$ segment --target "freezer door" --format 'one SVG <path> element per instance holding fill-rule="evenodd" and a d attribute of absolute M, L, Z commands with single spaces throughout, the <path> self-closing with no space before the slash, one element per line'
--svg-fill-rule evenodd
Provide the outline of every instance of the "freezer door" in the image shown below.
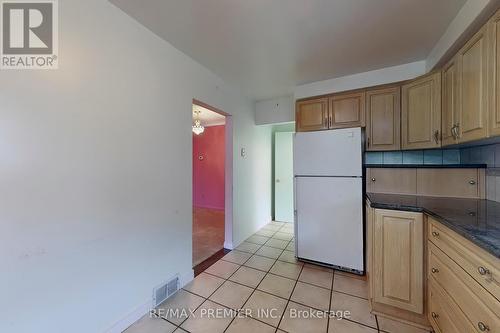
<path fill-rule="evenodd" d="M 294 135 L 294 175 L 301 176 L 362 176 L 362 151 L 361 128 L 349 128 L 324 131 L 310 132 L 299 132 Z"/>
<path fill-rule="evenodd" d="M 296 177 L 295 181 L 296 201 L 296 242 L 297 256 L 303 259 L 312 260 L 364 272 L 363 249 L 362 178 L 324 177 Z"/>

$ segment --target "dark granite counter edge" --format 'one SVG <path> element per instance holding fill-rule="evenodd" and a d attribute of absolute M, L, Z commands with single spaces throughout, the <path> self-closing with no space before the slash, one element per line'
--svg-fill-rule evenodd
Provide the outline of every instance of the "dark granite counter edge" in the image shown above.
<path fill-rule="evenodd" d="M 487 168 L 487 164 L 445 164 L 441 165 L 421 164 L 365 164 L 364 167 L 367 168 L 439 168 L 437 169 L 444 168 Z"/>
<path fill-rule="evenodd" d="M 383 209 L 404 211 L 425 213 L 433 218 L 437 221 L 468 240 L 472 242 L 472 243 L 500 259 L 500 251 L 496 248 L 484 243 L 473 235 L 461 229 L 456 227 L 453 223 L 449 222 L 443 217 L 427 209 L 421 207 L 409 206 L 397 204 L 393 205 L 389 204 L 377 203 L 373 203 L 370 199 L 368 195 L 367 197 L 370 202 L 370 207 L 378 209 Z"/>

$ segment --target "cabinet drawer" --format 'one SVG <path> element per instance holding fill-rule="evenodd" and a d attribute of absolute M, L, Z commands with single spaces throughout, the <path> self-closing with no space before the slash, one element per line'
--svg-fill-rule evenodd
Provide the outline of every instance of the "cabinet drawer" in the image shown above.
<path fill-rule="evenodd" d="M 464 333 L 476 333 L 475 329 L 460 310 L 457 305 L 453 302 L 442 288 L 438 284 L 432 277 L 429 280 L 429 320 L 437 333 L 455 333 L 459 332 Z"/>
<path fill-rule="evenodd" d="M 428 239 L 452 259 L 476 281 L 488 291 L 498 300 L 500 300 L 500 260 L 479 248 L 464 238 L 429 217 Z"/>
<path fill-rule="evenodd" d="M 416 192 L 416 169 L 412 168 L 369 168 L 367 171 L 367 191 L 377 193 L 388 193 L 407 194 L 414 195 Z"/>
<path fill-rule="evenodd" d="M 477 198 L 481 198 L 485 196 L 482 194 L 484 178 L 482 174 L 484 170 L 472 168 L 470 169 L 449 169 L 445 172 L 441 169 L 417 169 L 417 195 L 439 196 L 452 197 Z"/>
<path fill-rule="evenodd" d="M 451 259 L 434 245 L 430 242 L 429 247 L 429 268 L 428 273 L 447 293 L 464 313 L 472 325 L 476 327 L 478 331 L 481 331 L 480 326 L 484 329 L 488 328 L 490 332 L 500 332 L 500 302 L 497 300 Z"/>

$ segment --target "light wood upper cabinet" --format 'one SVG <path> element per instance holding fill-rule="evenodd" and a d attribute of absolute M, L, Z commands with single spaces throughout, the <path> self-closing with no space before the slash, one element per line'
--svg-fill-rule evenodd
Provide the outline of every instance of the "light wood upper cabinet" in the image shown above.
<path fill-rule="evenodd" d="M 400 97 L 401 91 L 400 86 L 395 86 L 386 88 L 376 89 L 366 91 L 366 115 L 367 119 L 366 132 L 366 150 L 371 151 L 396 150 L 400 149 Z"/>
<path fill-rule="evenodd" d="M 459 78 L 458 76 L 459 88 L 458 107 L 460 111 L 460 118 L 458 124 L 459 141 L 464 142 L 481 139 L 487 137 L 488 133 L 487 123 L 488 113 L 487 105 L 488 95 L 488 69 L 487 62 L 488 48 L 487 27 L 485 26 L 473 36 L 457 54 Z"/>
<path fill-rule="evenodd" d="M 500 135 L 500 9 L 491 19 L 488 25 L 489 32 L 490 58 L 488 73 L 490 74 L 489 83 L 490 81 L 490 92 L 489 101 L 492 105 L 489 107 L 490 113 L 489 122 L 490 120 L 490 135 Z"/>
<path fill-rule="evenodd" d="M 365 127 L 365 92 L 352 92 L 350 93 L 335 95 L 329 98 L 329 128 Z"/>
<path fill-rule="evenodd" d="M 402 139 L 401 144 L 403 149 L 416 149 L 437 148 L 441 146 L 441 139 L 440 135 L 441 129 L 441 73 L 437 72 L 432 74 L 424 76 L 402 86 L 402 108 L 401 125 Z"/>
<path fill-rule="evenodd" d="M 321 130 L 328 129 L 328 98 L 320 98 L 316 99 L 301 101 L 296 102 L 296 132 L 312 131 L 316 131 Z"/>
<path fill-rule="evenodd" d="M 372 259 L 373 301 L 423 315 L 424 307 L 424 234 L 423 215 L 419 213 L 376 209 L 373 233 L 373 242 L 374 254 Z"/>
<path fill-rule="evenodd" d="M 442 146 L 454 144 L 458 143 L 458 133 L 456 132 L 457 124 L 459 120 L 458 95 L 458 69 L 457 58 L 455 57 L 445 65 L 442 71 L 442 119 L 441 130 Z"/>

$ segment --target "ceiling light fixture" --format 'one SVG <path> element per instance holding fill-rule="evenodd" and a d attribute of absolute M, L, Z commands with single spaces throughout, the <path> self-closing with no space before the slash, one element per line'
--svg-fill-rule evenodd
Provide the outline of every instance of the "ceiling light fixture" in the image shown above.
<path fill-rule="evenodd" d="M 195 117 L 194 124 L 192 127 L 192 131 L 197 135 L 199 135 L 203 133 L 204 131 L 204 126 L 201 125 L 201 122 L 199 118 L 200 111 L 199 110 L 195 110 L 194 113 L 195 113 Z"/>

